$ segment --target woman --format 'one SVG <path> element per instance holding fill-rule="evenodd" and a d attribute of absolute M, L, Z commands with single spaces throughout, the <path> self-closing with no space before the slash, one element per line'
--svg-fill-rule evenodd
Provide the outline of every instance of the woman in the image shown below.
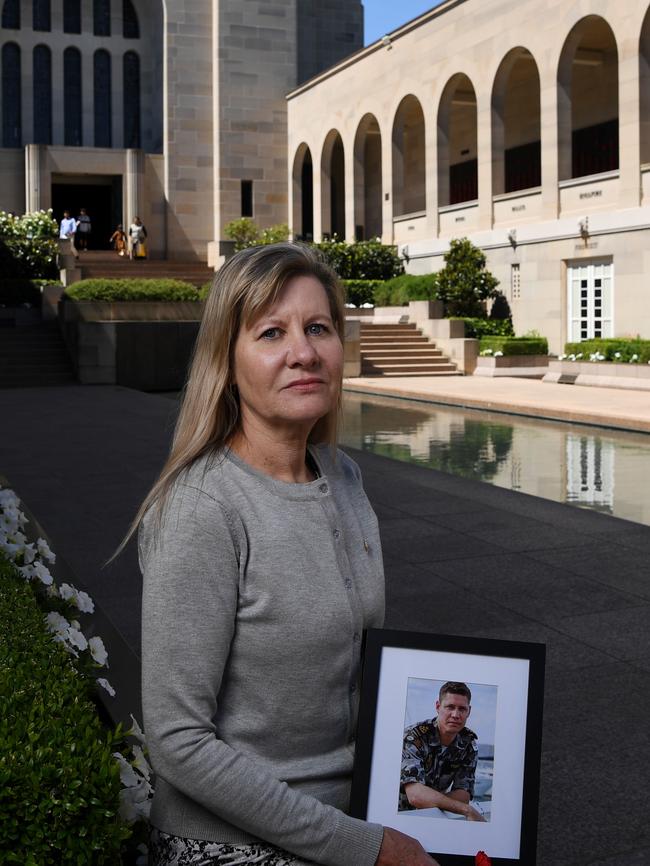
<path fill-rule="evenodd" d="M 342 291 L 334 273 L 310 249 L 289 243 L 243 250 L 220 269 L 208 298 L 170 456 L 140 512 L 140 559 L 143 572 L 143 710 L 150 755 L 157 779 L 151 817 L 153 863 L 282 866 L 307 862 L 346 866 L 429 866 L 434 862 L 414 839 L 346 815 L 358 703 L 361 635 L 364 628 L 381 625 L 383 618 L 383 571 L 376 519 L 364 494 L 357 465 L 334 447 L 342 378 L 344 313 Z"/>
<path fill-rule="evenodd" d="M 129 228 L 129 236 L 131 243 L 131 259 L 136 258 L 146 258 L 147 254 L 146 245 L 147 231 L 139 216 L 135 216 L 133 222 Z"/>

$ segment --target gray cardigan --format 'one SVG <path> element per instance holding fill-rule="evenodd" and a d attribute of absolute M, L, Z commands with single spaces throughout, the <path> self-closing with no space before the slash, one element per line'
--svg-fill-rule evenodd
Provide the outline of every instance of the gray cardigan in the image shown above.
<path fill-rule="evenodd" d="M 365 628 L 382 626 L 384 611 L 384 579 L 377 520 L 364 493 L 357 464 L 339 450 L 334 461 L 328 447 L 309 448 L 322 476 L 306 484 L 283 483 L 253 469 L 230 452 L 197 461 L 175 486 L 157 537 L 150 513 L 140 530 L 140 562 L 144 577 L 142 645 L 144 726 L 157 783 L 150 820 L 161 831 L 189 838 L 243 844 L 263 840 L 326 866 L 373 866 L 380 848 L 383 828 L 346 815 L 358 708 L 361 636 Z"/>

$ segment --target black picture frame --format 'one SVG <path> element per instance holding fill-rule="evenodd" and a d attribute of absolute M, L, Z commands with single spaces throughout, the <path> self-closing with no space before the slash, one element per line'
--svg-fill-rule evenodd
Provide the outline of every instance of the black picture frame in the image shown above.
<path fill-rule="evenodd" d="M 351 815 L 394 828 L 417 838 L 442 866 L 474 866 L 477 851 L 486 851 L 494 866 L 534 866 L 536 859 L 545 657 L 544 644 L 378 629 L 372 629 L 365 634 L 364 663 L 351 797 Z M 464 682 L 486 696 L 483 717 L 487 725 L 492 712 L 492 776 L 489 772 L 489 809 L 485 823 L 456 820 L 441 821 L 440 817 L 456 817 L 438 809 L 398 811 L 403 730 L 414 722 L 408 720 L 409 700 L 414 709 L 437 684 L 448 680 Z"/>

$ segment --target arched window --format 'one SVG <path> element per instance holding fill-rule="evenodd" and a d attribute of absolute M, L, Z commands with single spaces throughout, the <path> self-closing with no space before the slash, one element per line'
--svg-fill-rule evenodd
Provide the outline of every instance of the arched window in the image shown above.
<path fill-rule="evenodd" d="M 50 0 L 33 0 L 32 13 L 33 11 L 33 31 L 47 32 L 51 31 L 51 13 Z"/>
<path fill-rule="evenodd" d="M 33 92 L 34 142 L 38 144 L 52 144 L 52 98 L 51 75 L 51 52 L 48 46 L 39 45 L 34 48 L 33 57 Z"/>
<path fill-rule="evenodd" d="M 111 36 L 111 17 L 110 0 L 94 0 L 93 5 L 93 32 L 95 36 Z"/>
<path fill-rule="evenodd" d="M 140 39 L 140 34 L 139 23 L 137 13 L 133 4 L 132 0 L 123 0 L 123 37 L 127 38 Z"/>
<path fill-rule="evenodd" d="M 21 100 L 21 57 L 19 45 L 13 43 L 6 43 L 2 49 L 2 101 L 3 147 L 20 147 L 22 143 Z"/>
<path fill-rule="evenodd" d="M 81 34 L 81 7 L 80 0 L 63 0 L 63 28 L 65 33 Z"/>
<path fill-rule="evenodd" d="M 140 64 L 138 55 L 132 51 L 124 53 L 123 62 L 123 89 L 124 97 L 123 108 L 124 148 L 140 148 Z"/>
<path fill-rule="evenodd" d="M 64 143 L 68 146 L 82 146 L 82 100 L 81 77 L 81 55 L 78 49 L 69 46 L 64 53 Z"/>
<path fill-rule="evenodd" d="M 2 12 L 2 29 L 20 29 L 20 0 L 4 0 Z"/>
<path fill-rule="evenodd" d="M 94 143 L 96 147 L 111 147 L 112 141 L 111 129 L 112 125 L 111 102 L 111 57 L 108 51 L 101 49 L 95 52 L 94 57 Z"/>

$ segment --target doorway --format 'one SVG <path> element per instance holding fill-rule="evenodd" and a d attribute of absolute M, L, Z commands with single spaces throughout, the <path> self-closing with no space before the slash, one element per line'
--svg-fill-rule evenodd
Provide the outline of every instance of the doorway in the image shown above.
<path fill-rule="evenodd" d="M 568 268 L 568 341 L 577 342 L 588 339 L 613 337 L 613 261 L 594 260 L 570 264 Z"/>
<path fill-rule="evenodd" d="M 60 223 L 64 210 L 68 210 L 73 217 L 78 217 L 81 208 L 85 208 L 91 220 L 92 229 L 87 247 L 92 250 L 110 250 L 110 238 L 117 224 L 122 222 L 122 176 L 58 175 L 52 175 L 52 206 L 54 218 Z"/>

